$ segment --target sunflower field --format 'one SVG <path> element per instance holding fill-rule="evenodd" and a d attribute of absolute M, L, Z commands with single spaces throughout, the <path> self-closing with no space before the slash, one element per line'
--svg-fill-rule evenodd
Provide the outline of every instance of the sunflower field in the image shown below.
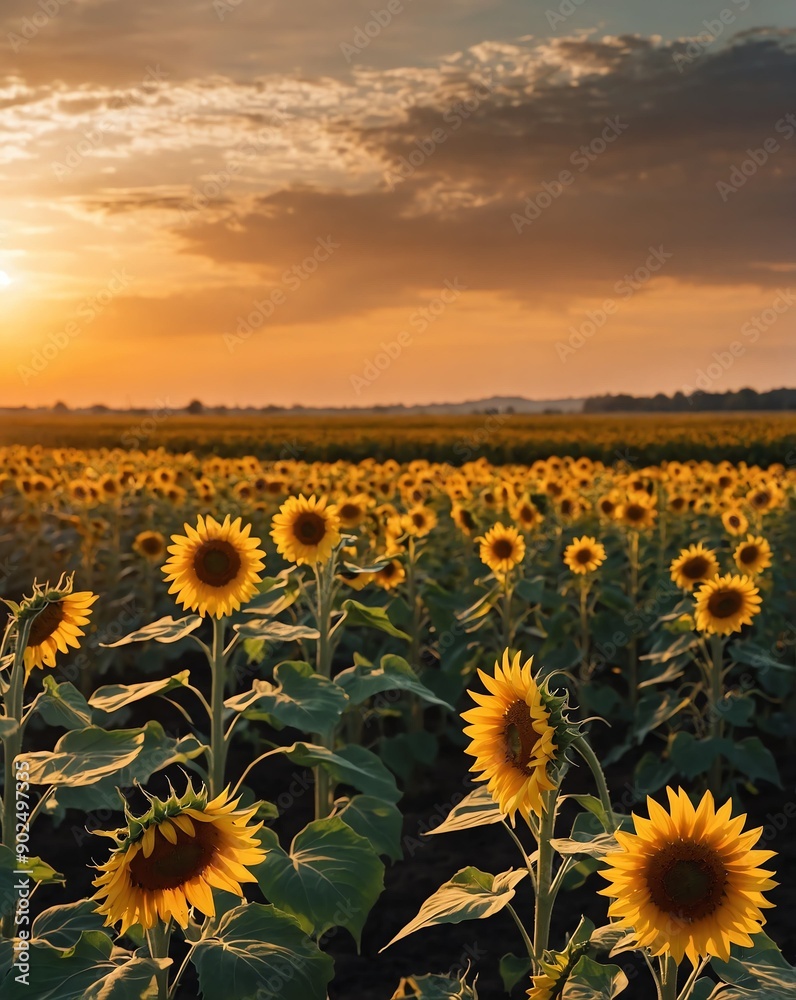
<path fill-rule="evenodd" d="M 5 1000 L 211 1000 L 372 1000 L 526 997 L 532 1000 L 732 1000 L 796 998 L 794 740 L 796 709 L 796 467 L 793 463 L 662 459 L 646 466 L 625 456 L 550 456 L 521 462 L 398 460 L 381 456 L 329 461 L 125 448 L 85 449 L 17 444 L 0 448 L 0 679 L 3 774 L 0 861 L 0 999 Z"/>

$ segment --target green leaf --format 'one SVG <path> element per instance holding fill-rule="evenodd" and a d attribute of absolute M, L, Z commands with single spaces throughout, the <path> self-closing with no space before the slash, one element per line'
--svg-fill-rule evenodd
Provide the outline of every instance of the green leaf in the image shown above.
<path fill-rule="evenodd" d="M 326 1000 L 327 986 L 333 975 L 333 960 L 319 950 L 316 944 L 305 934 L 297 920 L 272 906 L 250 903 L 231 910 L 222 917 L 213 936 L 202 940 L 196 947 L 192 960 L 197 969 L 201 993 L 205 998 L 229 997 L 235 1000 Z"/>
<path fill-rule="evenodd" d="M 581 956 L 569 975 L 562 996 L 569 1000 L 610 1000 L 620 994 L 630 984 L 626 975 L 619 966 L 599 964 L 587 956 Z"/>
<path fill-rule="evenodd" d="M 747 738 L 733 745 L 728 755 L 731 763 L 752 782 L 762 779 L 770 782 L 781 789 L 782 785 L 775 758 L 768 749 L 764 746 L 757 736 Z"/>
<path fill-rule="evenodd" d="M 538 576 L 532 579 L 523 578 L 515 585 L 515 591 L 522 599 L 525 603 L 533 605 L 541 602 L 543 597 L 545 580 L 543 576 Z"/>
<path fill-rule="evenodd" d="M 250 618 L 242 623 L 233 626 L 233 630 L 243 639 L 261 639 L 276 642 L 290 642 L 304 639 L 311 640 L 317 640 L 320 636 L 318 630 L 309 626 L 288 624 L 280 622 L 270 617 L 260 616 Z"/>
<path fill-rule="evenodd" d="M 398 638 L 410 640 L 409 635 L 392 625 L 385 609 L 378 607 L 370 607 L 353 600 L 345 600 L 342 607 L 345 617 L 345 624 L 350 627 L 362 626 L 376 629 Z"/>
<path fill-rule="evenodd" d="M 636 710 L 634 735 L 637 743 L 641 744 L 646 736 L 691 703 L 691 697 L 679 697 L 675 692 L 669 691 L 662 692 L 654 691 L 645 694 L 639 701 Z"/>
<path fill-rule="evenodd" d="M 89 988 L 84 995 L 84 1000 L 158 1000 L 160 995 L 157 979 L 158 970 L 166 969 L 172 964 L 172 960 L 168 958 L 157 959 L 135 957 L 122 959 L 119 965 Z"/>
<path fill-rule="evenodd" d="M 115 648 L 132 643 L 152 640 L 162 643 L 174 643 L 194 632 L 202 624 L 202 618 L 196 615 L 189 615 L 177 620 L 170 616 L 165 617 L 140 629 L 134 631 L 116 642 L 110 643 L 99 643 L 104 648 Z"/>
<path fill-rule="evenodd" d="M 174 764 L 186 764 L 207 750 L 193 735 L 187 735 L 178 739 L 167 737 L 161 723 L 151 720 L 143 729 L 130 731 L 140 733 L 143 740 L 139 754 L 128 764 L 102 776 L 94 783 L 85 787 L 72 784 L 57 789 L 57 803 L 60 808 L 74 808 L 89 812 L 105 809 L 121 811 L 122 805 L 116 788 L 130 788 L 135 782 L 144 783 L 157 771 Z"/>
<path fill-rule="evenodd" d="M 111 713 L 149 696 L 163 694 L 178 688 L 187 686 L 190 674 L 189 670 L 183 670 L 177 674 L 163 679 L 129 685 L 119 684 L 107 685 L 99 688 L 90 696 L 89 703 L 92 707 L 107 713 Z"/>
<path fill-rule="evenodd" d="M 400 690 L 410 692 L 429 704 L 436 704 L 453 711 L 453 706 L 438 697 L 423 684 L 408 662 L 402 657 L 392 654 L 382 656 L 379 667 L 360 663 L 341 672 L 335 677 L 335 683 L 343 689 L 352 703 L 359 704 L 371 697 L 385 691 Z"/>
<path fill-rule="evenodd" d="M 598 797 L 588 794 L 572 794 L 562 797 L 566 799 L 571 799 L 575 801 L 584 809 L 588 812 L 597 817 L 604 830 L 612 833 L 610 819 L 602 802 Z"/>
<path fill-rule="evenodd" d="M 689 732 L 678 732 L 671 744 L 669 751 L 670 760 L 677 768 L 679 773 L 688 779 L 692 779 L 701 774 L 707 773 L 716 757 L 721 755 L 728 757 L 732 751 L 733 745 L 731 741 L 725 738 L 709 738 L 698 740 Z"/>
<path fill-rule="evenodd" d="M 77 942 L 84 931 L 104 931 L 104 917 L 96 912 L 96 905 L 93 901 L 85 899 L 79 901 L 52 907 L 44 911 L 33 921 L 31 932 L 33 938 L 61 949 L 73 947 Z"/>
<path fill-rule="evenodd" d="M 669 782 L 676 772 L 676 768 L 669 762 L 661 760 L 657 754 L 648 751 L 642 757 L 636 766 L 634 773 L 633 792 L 638 801 L 643 801 L 647 795 L 652 795 Z M 627 802 L 628 807 L 634 803 Z"/>
<path fill-rule="evenodd" d="M 438 736 L 424 729 L 411 732 L 399 732 L 392 736 L 383 736 L 379 743 L 379 755 L 391 771 L 408 782 L 417 764 L 430 766 L 436 758 L 439 749 Z"/>
<path fill-rule="evenodd" d="M 27 975 L 27 982 L 19 980 L 19 967 L 12 967 L 5 979 L 0 985 L 0 995 L 6 1000 L 83 1000 L 90 988 L 105 976 L 115 971 L 116 965 L 110 958 L 112 947 L 112 939 L 102 932 L 91 931 L 82 933 L 74 946 L 64 950 L 55 948 L 48 943 L 31 942 L 29 968 Z"/>
<path fill-rule="evenodd" d="M 420 929 L 441 924 L 455 924 L 472 919 L 482 919 L 502 910 L 514 897 L 516 885 L 528 874 L 527 870 L 511 870 L 495 876 L 470 866 L 461 870 L 424 902 L 416 917 L 405 926 L 384 948 L 388 947 Z"/>
<path fill-rule="evenodd" d="M 790 663 L 784 662 L 771 656 L 770 651 L 749 641 L 736 640 L 729 648 L 729 654 L 735 662 L 761 669 L 774 669 L 782 671 L 793 672 L 793 667 Z"/>
<path fill-rule="evenodd" d="M 282 910 L 296 917 L 306 931 L 319 937 L 333 927 L 343 926 L 351 932 L 359 950 L 362 929 L 369 912 L 383 890 L 384 865 L 367 839 L 359 835 L 339 817 L 330 817 L 309 823 L 295 838 L 288 854 L 281 848 L 276 833 L 266 829 L 261 836 L 263 845 L 268 851 L 265 861 L 253 870 L 266 897 Z"/>
<path fill-rule="evenodd" d="M 50 674 L 44 677 L 42 690 L 35 700 L 34 706 L 47 724 L 56 727 L 60 727 L 70 730 L 82 729 L 92 725 L 92 709 L 80 691 L 68 682 L 58 684 Z"/>
<path fill-rule="evenodd" d="M 520 981 L 529 977 L 532 966 L 531 959 L 527 955 L 519 956 L 509 953 L 501 957 L 499 964 L 499 970 L 506 994 L 511 992 Z"/>
<path fill-rule="evenodd" d="M 348 702 L 345 692 L 332 681 L 316 673 L 308 663 L 301 661 L 286 661 L 277 665 L 274 671 L 275 684 L 264 680 L 255 679 L 251 690 L 227 699 L 224 705 L 232 710 L 245 713 L 248 718 L 263 719 L 281 726 L 291 726 L 304 732 L 323 733 L 330 731 L 340 717 Z"/>
<path fill-rule="evenodd" d="M 387 856 L 394 860 L 399 860 L 402 856 L 401 837 L 404 817 L 394 804 L 368 795 L 359 794 L 348 799 L 336 815 L 355 832 L 369 841 L 378 854 Z"/>
<path fill-rule="evenodd" d="M 270 753 L 283 753 L 300 766 L 313 767 L 317 765 L 322 767 L 340 784 L 350 785 L 360 791 L 389 802 L 397 802 L 401 795 L 396 785 L 394 777 L 375 754 L 363 747 L 356 745 L 349 745 L 335 752 L 324 747 L 301 742 L 297 742 L 288 747 L 278 748 Z"/>
<path fill-rule="evenodd" d="M 714 958 L 711 963 L 713 970 L 729 985 L 722 989 L 717 988 L 715 996 L 718 1000 L 746 1000 L 752 990 L 755 1000 L 782 1000 L 786 997 L 796 996 L 796 971 L 784 958 L 775 943 L 764 932 L 752 937 L 753 947 L 733 946 L 729 963 Z"/>
<path fill-rule="evenodd" d="M 500 822 L 504 817 L 500 810 L 498 805 L 487 791 L 486 785 L 480 785 L 452 808 L 447 817 L 441 824 L 428 831 L 428 834 L 435 834 L 455 832 L 480 826 L 494 824 Z"/>
<path fill-rule="evenodd" d="M 57 742 L 54 752 L 42 751 L 19 755 L 18 761 L 28 761 L 30 783 L 79 786 L 93 784 L 106 775 L 115 773 L 133 761 L 140 754 L 144 741 L 144 732 L 139 729 L 109 731 L 94 726 L 68 732 Z"/>

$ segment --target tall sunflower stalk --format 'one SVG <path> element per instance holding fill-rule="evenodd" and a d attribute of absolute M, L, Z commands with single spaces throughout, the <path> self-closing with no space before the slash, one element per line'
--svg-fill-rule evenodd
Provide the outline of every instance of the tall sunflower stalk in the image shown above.
<path fill-rule="evenodd" d="M 339 586 L 336 573 L 338 552 L 336 548 L 325 563 L 315 563 L 313 567 L 316 585 L 314 616 L 319 636 L 316 642 L 316 673 L 330 680 L 334 651 L 332 616 L 335 596 Z M 329 772 L 317 765 L 314 769 L 315 809 L 315 819 L 323 819 L 331 813 L 333 806 L 333 793 Z M 326 731 L 313 736 L 313 742 L 330 750 L 334 750 L 335 740 L 334 727 Z"/>

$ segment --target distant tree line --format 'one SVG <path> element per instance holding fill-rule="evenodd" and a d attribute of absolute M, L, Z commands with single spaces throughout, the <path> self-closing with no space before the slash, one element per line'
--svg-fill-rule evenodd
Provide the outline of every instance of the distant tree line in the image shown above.
<path fill-rule="evenodd" d="M 588 397 L 584 402 L 583 413 L 635 412 L 705 412 L 728 411 L 779 411 L 796 409 L 796 389 L 783 388 L 760 393 L 748 387 L 739 390 L 720 393 L 712 393 L 700 391 L 687 395 L 679 391 L 671 396 L 660 393 L 653 396 L 636 396 L 622 394 Z"/>

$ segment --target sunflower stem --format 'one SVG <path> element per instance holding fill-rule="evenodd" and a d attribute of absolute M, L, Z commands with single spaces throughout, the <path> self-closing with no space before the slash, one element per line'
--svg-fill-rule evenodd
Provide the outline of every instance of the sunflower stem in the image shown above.
<path fill-rule="evenodd" d="M 631 529 L 629 538 L 630 546 L 630 596 L 632 609 L 635 613 L 638 601 L 639 579 L 639 531 Z M 631 705 L 634 715 L 638 699 L 638 661 L 637 638 L 634 632 L 629 644 L 629 676 L 628 680 Z"/>
<path fill-rule="evenodd" d="M 154 926 L 146 931 L 146 936 L 150 957 L 154 959 L 169 959 L 169 946 L 171 931 L 170 925 L 159 919 Z M 168 992 L 168 967 L 157 970 L 156 976 L 158 989 L 158 1000 L 167 1000 Z"/>
<path fill-rule="evenodd" d="M 583 736 L 579 736 L 574 740 L 573 745 L 592 771 L 600 800 L 606 814 L 607 820 L 610 825 L 608 832 L 612 832 L 618 829 L 611 802 L 610 794 L 602 767 L 596 755 L 587 740 Z"/>
<path fill-rule="evenodd" d="M 534 893 L 536 890 L 536 874 L 531 859 L 527 853 L 521 841 L 507 821 L 503 818 L 502 824 L 517 846 L 523 858 L 525 864 L 527 868 L 534 888 Z"/>
<path fill-rule="evenodd" d="M 512 610 L 513 588 L 511 585 L 511 574 L 507 573 L 504 578 L 502 589 L 503 591 L 501 605 L 501 620 L 503 648 L 511 653 L 511 649 L 513 638 L 513 632 L 511 614 Z"/>
<path fill-rule="evenodd" d="M 661 1000 L 677 1000 L 677 992 L 678 964 L 670 954 L 668 954 L 660 958 L 661 982 Z"/>
<path fill-rule="evenodd" d="M 331 631 L 331 620 L 333 588 L 336 558 L 335 553 L 322 568 L 317 562 L 314 566 L 316 582 L 317 612 L 316 620 L 319 636 L 316 646 L 316 672 L 327 679 L 331 677 L 332 656 Z M 333 804 L 333 790 L 329 774 L 322 766 L 316 766 L 314 770 L 315 788 L 315 819 L 322 819 L 330 814 Z M 334 750 L 334 727 L 328 730 L 314 735 L 314 742 L 330 750 Z"/>
<path fill-rule="evenodd" d="M 535 966 L 539 966 L 539 959 L 535 951 L 533 943 L 515 909 L 511 904 L 507 904 L 507 909 L 514 920 L 521 934 L 529 956 Z"/>
<path fill-rule="evenodd" d="M 36 615 L 21 622 L 17 619 L 15 648 L 9 688 L 5 705 L 5 718 L 15 720 L 18 725 L 14 732 L 3 739 L 4 751 L 4 773 L 2 843 L 11 850 L 16 858 L 16 833 L 15 828 L 17 803 L 15 761 L 21 750 L 22 734 L 21 727 L 24 705 L 25 668 L 24 659 L 32 624 Z M 3 936 L 8 937 L 13 936 L 14 926 L 14 913 L 5 917 L 2 928 Z"/>
<path fill-rule="evenodd" d="M 210 793 L 213 798 L 220 794 L 224 787 L 227 744 L 225 739 L 224 718 L 224 700 L 226 680 L 226 660 L 224 654 L 224 640 L 226 621 L 225 617 L 217 618 L 213 617 L 213 639 L 210 663 L 212 675 L 211 706 L 211 758 Z"/>
<path fill-rule="evenodd" d="M 581 685 L 585 686 L 588 680 L 589 669 L 588 671 L 590 644 L 590 633 L 588 615 L 588 601 L 590 586 L 584 575 L 580 582 L 580 616 L 581 638 L 581 654 L 580 675 Z"/>
<path fill-rule="evenodd" d="M 710 960 L 709 958 L 703 958 L 699 964 L 694 967 L 677 999 L 678 1000 L 689 1000 L 697 980 L 708 964 Z"/>
<path fill-rule="evenodd" d="M 721 739 L 724 731 L 724 725 L 721 711 L 721 707 L 724 695 L 723 684 L 723 643 L 721 635 L 710 635 L 711 662 L 710 683 L 710 738 L 715 739 Z M 714 795 L 720 795 L 722 776 L 722 763 L 720 754 L 716 753 L 711 766 L 709 777 L 709 786 Z"/>
<path fill-rule="evenodd" d="M 543 800 L 544 810 L 540 818 L 539 841 L 539 851 L 537 865 L 535 917 L 533 953 L 535 957 L 536 970 L 541 973 L 540 959 L 548 946 L 554 896 L 551 891 L 554 850 L 551 842 L 554 834 L 558 788 L 554 788 L 544 794 Z"/>

